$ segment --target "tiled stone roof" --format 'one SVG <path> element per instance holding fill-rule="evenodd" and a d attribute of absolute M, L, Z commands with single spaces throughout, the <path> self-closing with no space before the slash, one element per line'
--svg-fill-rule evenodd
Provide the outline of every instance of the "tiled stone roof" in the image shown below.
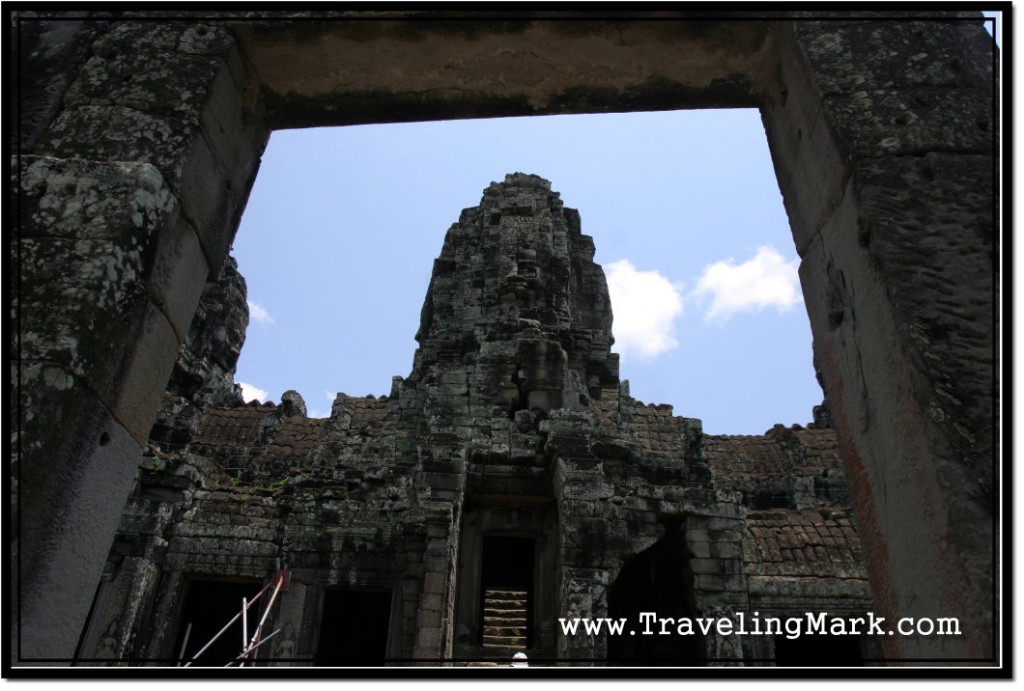
<path fill-rule="evenodd" d="M 247 447 L 256 440 L 261 421 L 274 412 L 274 408 L 267 406 L 245 406 L 229 408 L 213 408 L 201 416 L 198 431 L 191 445 L 195 451 L 232 451 Z"/>
<path fill-rule="evenodd" d="M 825 470 L 840 471 L 841 465 L 835 433 L 829 429 L 818 430 L 774 428 L 764 435 L 749 436 L 731 435 L 705 435 L 704 440 L 707 459 L 716 474 L 735 478 L 746 477 L 752 478 L 791 474 L 796 471 L 820 472 Z"/>
<path fill-rule="evenodd" d="M 673 416 L 672 406 L 663 404 L 657 405 L 647 405 L 638 403 L 633 421 L 638 439 L 645 452 L 651 457 L 666 459 L 682 459 L 686 451 L 688 418 Z"/>
<path fill-rule="evenodd" d="M 781 509 L 748 514 L 743 540 L 745 556 L 745 574 L 761 576 L 787 576 L 867 579 L 861 544 L 850 515 L 844 511 L 810 510 L 800 511 Z"/>

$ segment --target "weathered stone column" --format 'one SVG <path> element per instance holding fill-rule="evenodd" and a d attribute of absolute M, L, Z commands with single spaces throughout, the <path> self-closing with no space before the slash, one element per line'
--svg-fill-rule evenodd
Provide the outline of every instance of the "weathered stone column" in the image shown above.
<path fill-rule="evenodd" d="M 15 306 L 20 317 L 14 374 L 18 391 L 14 477 L 19 521 L 15 534 L 18 564 L 16 662 L 71 660 L 126 496 L 178 350 L 186 334 L 207 275 L 219 269 L 230 243 L 268 135 L 257 111 L 257 91 L 250 87 L 242 59 L 226 29 L 191 23 L 119 23 L 99 39 L 65 95 L 61 112 L 14 167 L 19 193 L 18 279 Z"/>
<path fill-rule="evenodd" d="M 433 501 L 426 505 L 427 543 L 424 558 L 424 573 L 416 620 L 416 635 L 413 656 L 416 660 L 435 663 L 452 656 L 453 634 L 453 618 L 455 591 L 455 572 L 459 543 L 457 504 L 446 501 Z"/>
<path fill-rule="evenodd" d="M 625 537 L 625 522 L 610 521 L 608 516 L 599 515 L 603 502 L 615 492 L 606 482 L 598 459 L 585 453 L 578 456 L 567 455 L 554 458 L 554 492 L 559 508 L 558 601 L 557 617 L 598 619 L 608 617 L 608 589 L 611 582 L 610 567 L 603 561 L 616 559 L 615 551 L 608 548 L 610 544 L 621 544 Z M 556 652 L 559 659 L 585 660 L 590 659 L 603 664 L 608 654 L 608 637 L 603 631 L 596 635 L 588 633 L 581 624 L 575 635 L 565 635 L 560 626 L 556 628 Z M 584 433 L 571 429 L 571 419 L 558 421 L 549 443 L 552 451 L 560 446 L 572 446 L 574 442 L 586 444 Z M 570 438 L 558 438 L 559 433 L 566 434 Z"/>
<path fill-rule="evenodd" d="M 818 360 L 847 469 L 877 604 L 893 628 L 898 617 L 958 617 L 963 636 L 886 636 L 886 656 L 939 661 L 958 659 L 985 662 L 995 655 L 994 581 L 995 463 L 994 181 L 993 42 L 979 22 L 949 17 L 949 21 L 798 21 L 781 26 L 776 38 L 781 58 L 777 85 L 766 97 L 764 120 L 802 265 L 800 271 Z"/>

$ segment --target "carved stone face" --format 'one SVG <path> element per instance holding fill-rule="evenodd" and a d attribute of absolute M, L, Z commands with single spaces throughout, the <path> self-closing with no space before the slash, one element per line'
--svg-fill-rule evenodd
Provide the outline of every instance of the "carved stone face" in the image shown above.
<path fill-rule="evenodd" d="M 167 390 L 191 399 L 200 390 L 214 390 L 230 384 L 244 341 L 249 318 L 244 278 L 238 273 L 236 261 L 228 256 L 219 278 L 206 284 L 191 324 L 186 342 L 181 349 Z"/>
<path fill-rule="evenodd" d="M 462 385 L 465 376 L 451 372 L 451 352 L 459 352 L 467 362 L 486 361 L 491 375 L 479 375 L 470 391 L 486 403 L 512 414 L 520 410 L 547 410 L 585 405 L 591 379 L 596 393 L 603 385 L 618 387 L 617 358 L 610 353 L 612 316 L 606 281 L 600 267 L 593 262 L 593 240 L 581 232 L 579 214 L 565 206 L 548 181 L 533 175 L 515 173 L 485 189 L 480 206 L 464 210 L 459 221 L 449 229 L 424 304 L 417 340 L 422 344 L 409 381 L 439 377 L 443 383 Z"/>
<path fill-rule="evenodd" d="M 202 295 L 190 335 L 190 350 L 198 356 L 205 358 L 225 372 L 233 372 L 244 341 L 249 318 L 245 282 L 238 272 L 235 260 L 229 256 L 217 282 L 208 283 Z"/>
<path fill-rule="evenodd" d="M 212 362 L 226 372 L 234 371 L 245 337 L 245 324 L 232 313 L 235 309 L 227 308 L 227 319 L 213 329 L 209 356 Z"/>

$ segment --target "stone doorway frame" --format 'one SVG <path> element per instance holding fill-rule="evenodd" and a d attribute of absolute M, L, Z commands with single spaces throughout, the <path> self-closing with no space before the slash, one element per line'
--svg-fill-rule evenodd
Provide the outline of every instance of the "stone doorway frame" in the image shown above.
<path fill-rule="evenodd" d="M 830 401 L 878 605 L 885 616 L 959 616 L 966 635 L 954 640 L 887 638 L 889 657 L 993 663 L 999 659 L 996 572 L 1000 531 L 996 333 L 998 120 L 997 55 L 977 13 L 832 14 L 806 18 L 790 12 L 754 18 L 735 13 L 649 12 L 597 19 L 581 13 L 468 13 L 457 20 L 429 12 L 354 12 L 284 19 L 247 14 L 167 20 L 150 13 L 78 16 L 19 15 L 13 23 L 20 81 L 16 165 L 18 311 L 14 469 L 17 562 L 15 664 L 55 664 L 71 660 L 120 515 L 120 498 L 127 495 L 180 343 L 184 338 L 206 277 L 218 271 L 232 240 L 270 131 L 274 128 L 496 116 L 742 106 L 759 107 L 801 262 L 800 274 L 821 376 Z"/>

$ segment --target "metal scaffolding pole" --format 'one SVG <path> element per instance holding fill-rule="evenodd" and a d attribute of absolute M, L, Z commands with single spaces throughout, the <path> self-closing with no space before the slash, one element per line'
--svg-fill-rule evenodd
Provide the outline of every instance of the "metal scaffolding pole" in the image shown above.
<path fill-rule="evenodd" d="M 228 664 L 242 659 L 240 666 L 244 666 L 244 660 L 264 642 L 270 640 L 278 631 L 268 636 L 261 642 L 260 637 L 264 623 L 279 593 L 288 580 L 288 572 L 278 569 L 275 574 L 274 579 L 266 584 L 251 600 L 246 600 L 243 596 L 241 610 L 197 652 L 190 659 L 184 666 L 189 667 L 211 646 L 241 617 L 243 621 L 242 632 L 242 652 Z M 247 610 L 262 597 L 273 586 L 273 592 L 266 609 L 252 638 L 248 640 L 247 621 Z M 179 664 L 184 655 L 192 625 L 189 621 L 179 657 Z"/>

